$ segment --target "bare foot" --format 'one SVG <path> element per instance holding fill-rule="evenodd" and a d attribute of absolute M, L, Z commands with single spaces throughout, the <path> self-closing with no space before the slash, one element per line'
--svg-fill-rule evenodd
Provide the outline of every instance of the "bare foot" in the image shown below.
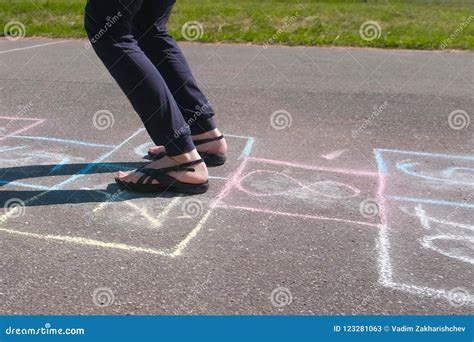
<path fill-rule="evenodd" d="M 152 155 L 156 155 L 163 152 L 167 152 L 166 151 L 164 146 L 154 146 L 150 148 L 149 147 L 148 153 Z"/>
<path fill-rule="evenodd" d="M 196 147 L 198 152 L 203 152 L 219 154 L 227 154 L 227 145 L 225 139 L 220 140 L 211 142 L 200 145 Z M 217 137 L 222 135 L 218 128 L 213 130 L 202 134 L 191 136 L 194 141 L 198 140 Z M 165 152 L 165 146 L 153 146 L 148 150 L 150 154 L 155 155 L 162 152 Z"/>
<path fill-rule="evenodd" d="M 180 182 L 194 184 L 202 184 L 208 180 L 208 171 L 205 163 L 201 163 L 193 166 L 196 172 L 182 171 L 175 171 L 166 173 Z M 170 157 L 166 156 L 161 159 L 154 161 L 147 165 L 147 168 L 152 168 L 156 169 L 178 165 L 193 161 L 200 159 L 200 157 L 197 151 L 193 150 L 191 152 L 176 156 Z M 126 172 L 119 171 L 116 175 L 122 181 L 128 183 L 137 183 L 144 173 L 138 171 Z M 153 180 L 152 184 L 159 184 L 159 181 Z"/>

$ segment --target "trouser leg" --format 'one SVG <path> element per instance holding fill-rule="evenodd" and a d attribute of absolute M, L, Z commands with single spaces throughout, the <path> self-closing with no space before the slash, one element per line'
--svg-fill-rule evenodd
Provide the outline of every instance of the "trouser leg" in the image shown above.
<path fill-rule="evenodd" d="M 143 4 L 139 12 L 134 19 L 134 27 L 137 37 L 139 37 L 138 44 L 162 75 L 174 97 L 183 115 L 185 120 L 193 135 L 204 133 L 216 128 L 214 117 L 214 112 L 208 100 L 198 86 L 187 61 L 179 46 L 167 30 L 167 23 L 173 7 L 176 0 L 143 0 Z"/>
<path fill-rule="evenodd" d="M 143 0 L 89 0 L 86 7 L 85 27 L 94 50 L 130 101 L 144 123 L 145 127 L 155 144 L 165 146 L 168 154 L 172 156 L 188 152 L 194 149 L 189 129 L 177 104 L 161 74 L 141 49 L 133 33 L 133 20 L 143 5 Z M 180 134 L 176 134 L 178 130 Z"/>

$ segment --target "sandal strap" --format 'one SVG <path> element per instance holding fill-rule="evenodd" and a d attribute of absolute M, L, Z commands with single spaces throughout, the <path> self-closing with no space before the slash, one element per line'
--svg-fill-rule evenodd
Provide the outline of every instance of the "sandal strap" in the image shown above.
<path fill-rule="evenodd" d="M 184 171 L 193 172 L 196 170 L 190 166 L 192 166 L 205 162 L 201 159 L 190 162 L 171 167 L 161 168 L 162 169 L 143 168 L 138 171 L 143 174 L 137 182 L 143 184 L 149 176 L 149 180 L 145 183 L 150 185 L 153 179 L 157 181 L 163 185 L 171 184 L 177 180 L 173 177 L 170 176 L 166 173 L 174 171 Z"/>
<path fill-rule="evenodd" d="M 203 159 L 199 159 L 194 161 L 186 163 L 185 163 L 175 166 L 158 169 L 155 170 L 157 170 L 166 173 L 173 171 L 184 171 L 193 172 L 196 170 L 190 166 L 193 166 L 204 162 Z"/>
<path fill-rule="evenodd" d="M 209 138 L 197 140 L 193 140 L 195 146 L 201 145 L 207 143 L 220 140 L 224 138 L 224 135 L 220 135 L 222 136 L 211 138 Z"/>

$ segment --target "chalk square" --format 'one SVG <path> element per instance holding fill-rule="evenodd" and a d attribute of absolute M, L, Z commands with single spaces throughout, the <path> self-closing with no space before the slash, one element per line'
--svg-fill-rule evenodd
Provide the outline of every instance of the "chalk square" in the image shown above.
<path fill-rule="evenodd" d="M 397 150 L 377 149 L 375 155 L 379 166 L 379 170 L 386 180 L 384 196 L 388 199 L 407 202 L 433 204 L 467 208 L 474 208 L 474 198 L 471 194 L 474 187 L 474 156 L 451 155 L 447 154 L 407 151 Z"/>
<path fill-rule="evenodd" d="M 436 297 L 443 297 L 449 300 L 453 300 L 457 290 L 474 304 L 474 287 L 472 283 L 474 258 L 472 247 L 474 243 L 474 223 L 471 219 L 471 209 L 461 208 L 454 210 L 450 207 L 425 204 L 399 203 L 399 205 L 392 205 L 387 212 L 388 225 L 387 236 L 389 248 L 382 254 L 381 261 L 386 269 L 391 269 L 385 280 L 387 286 L 415 293 Z"/>
<path fill-rule="evenodd" d="M 381 207 L 377 200 L 378 178 L 378 173 L 301 164 L 283 161 L 255 158 L 247 158 L 244 166 L 239 174 L 235 176 L 224 196 L 217 201 L 214 206 L 229 209 L 246 210 L 251 212 L 269 215 L 278 215 L 302 219 L 325 220 L 377 227 L 382 222 L 379 216 Z"/>

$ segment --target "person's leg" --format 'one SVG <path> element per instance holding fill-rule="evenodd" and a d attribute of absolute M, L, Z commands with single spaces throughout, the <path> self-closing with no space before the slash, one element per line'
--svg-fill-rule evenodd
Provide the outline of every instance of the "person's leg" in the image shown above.
<path fill-rule="evenodd" d="M 166 146 L 169 155 L 177 155 L 188 152 L 194 149 L 190 134 L 190 130 L 185 128 L 185 122 L 179 108 L 163 78 L 139 46 L 132 32 L 132 21 L 142 6 L 143 0 L 89 0 L 86 9 L 85 27 L 94 49 L 120 87 L 129 99 L 134 108 L 140 116 L 150 136 L 155 143 Z M 175 130 L 181 130 L 179 136 L 175 134 Z"/>
<path fill-rule="evenodd" d="M 198 86 L 185 57 L 180 48 L 167 29 L 167 23 L 173 7 L 176 0 L 144 0 L 143 5 L 134 21 L 134 27 L 138 40 L 139 45 L 164 78 L 176 101 L 186 122 L 185 130 L 188 125 L 194 140 L 217 137 L 222 134 L 217 130 L 214 118 L 215 114 L 209 102 Z M 228 150 L 224 139 L 214 142 L 198 146 L 198 151 L 206 151 L 211 149 L 218 153 L 224 153 Z M 181 134 L 180 130 L 175 134 Z"/>
<path fill-rule="evenodd" d="M 139 11 L 142 5 L 142 0 L 89 0 L 86 7 L 85 26 L 89 38 L 96 53 L 126 95 L 141 118 L 152 139 L 156 144 L 165 146 L 169 157 L 151 164 L 151 167 L 157 168 L 170 166 L 189 161 L 199 159 L 190 135 L 190 130 L 185 128 L 185 122 L 179 108 L 161 75 L 139 46 L 133 34 L 132 21 Z M 190 182 L 200 182 L 203 178 L 207 178 L 207 169 L 202 165 L 198 165 L 195 172 L 174 172 L 169 175 L 181 177 Z M 141 174 L 130 175 L 127 180 L 141 178 Z M 176 135 L 175 131 L 181 129 L 181 135 Z"/>

